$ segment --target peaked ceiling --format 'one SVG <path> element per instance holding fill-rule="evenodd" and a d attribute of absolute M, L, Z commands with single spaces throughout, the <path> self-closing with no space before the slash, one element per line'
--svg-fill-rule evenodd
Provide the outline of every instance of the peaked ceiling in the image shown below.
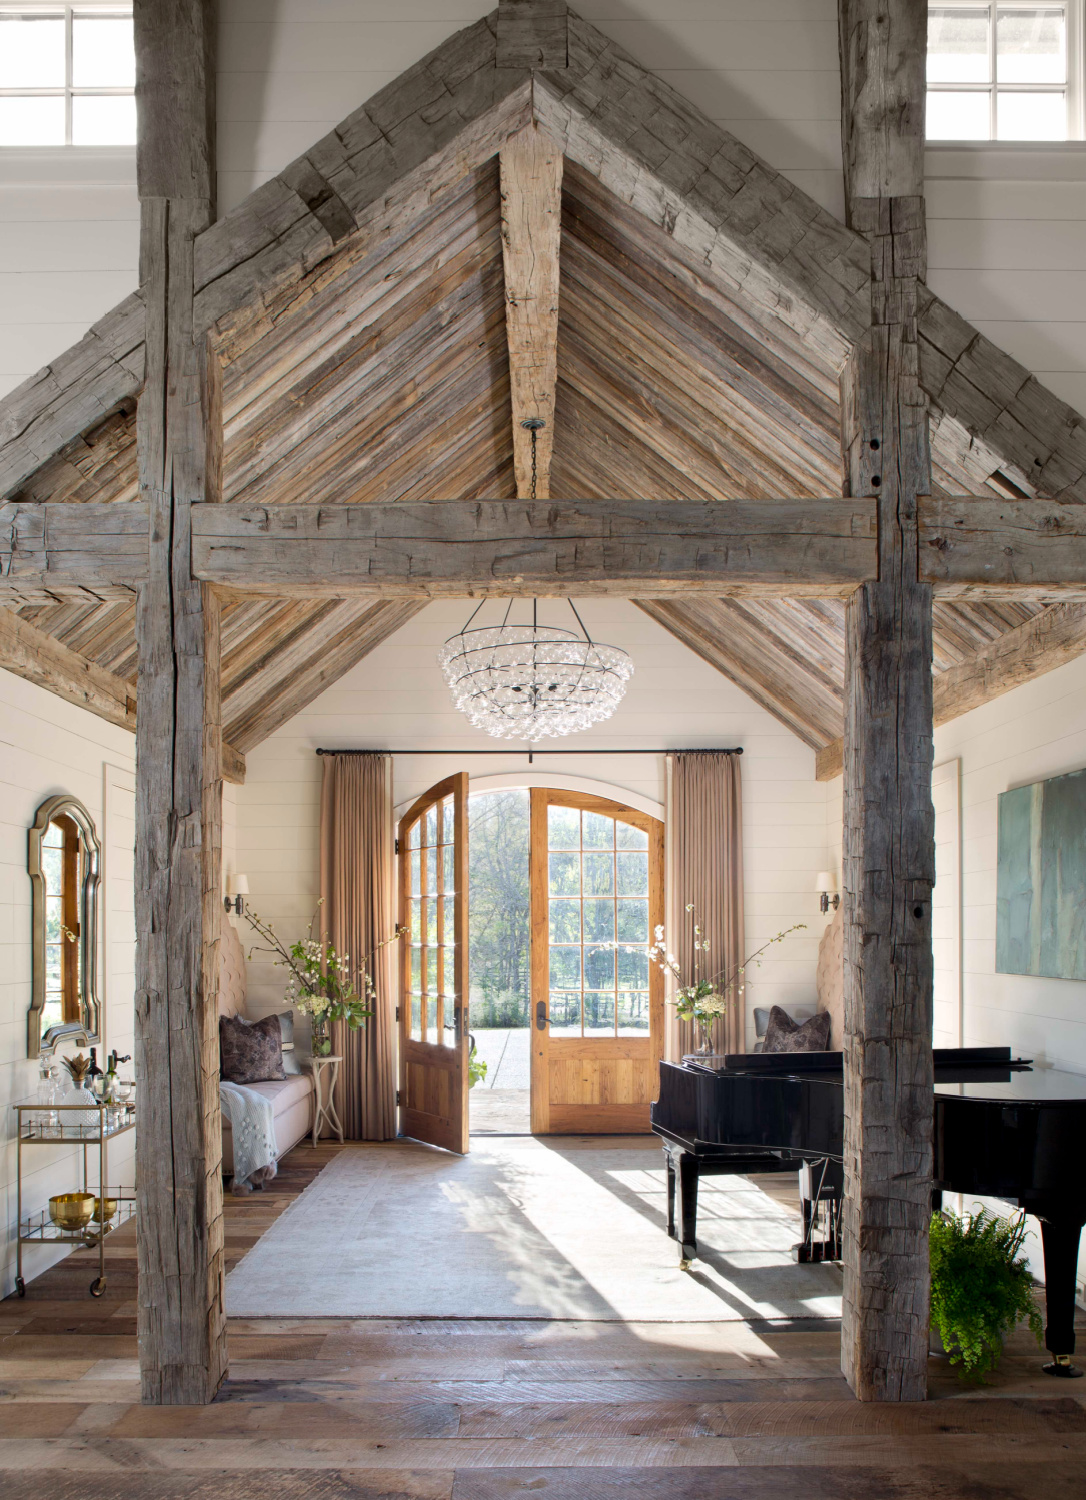
<path fill-rule="evenodd" d="M 223 370 L 224 502 L 307 503 L 515 497 L 498 160 L 493 153 L 464 170 L 443 170 L 399 212 L 389 194 L 376 222 L 331 236 L 312 260 L 283 251 L 284 268 L 222 310 L 213 323 Z M 754 270 L 724 274 L 714 253 L 696 254 L 668 211 L 655 220 L 615 192 L 623 173 L 591 170 L 567 154 L 562 194 L 557 384 L 550 494 L 556 498 L 668 500 L 830 496 L 840 492 L 838 379 L 849 336 L 771 289 L 753 293 Z M 257 744 L 422 607 L 420 601 L 287 601 L 234 597 L 223 611 L 223 736 L 241 753 Z M 721 600 L 637 602 L 819 750 L 842 732 L 844 654 L 843 607 L 837 600 Z M 936 369 L 944 404 L 933 411 L 933 470 L 938 493 L 1020 493 L 1040 479 L 1039 457 L 1028 476 L 1011 439 L 998 448 L 1007 413 L 978 412 L 981 378 L 962 395 L 969 350 L 949 310 L 931 303 L 928 365 Z M 19 501 L 136 499 L 135 398 L 104 378 L 103 416 L 51 448 L 52 455 L 9 491 Z M 86 597 L 24 605 L 23 620 L 131 685 L 136 675 L 133 601 Z M 853 240 L 845 230 L 571 12 L 571 31 L 655 106 L 661 98 L 753 165 L 806 230 L 839 237 L 831 253 L 846 267 Z M 935 617 L 935 673 L 955 670 L 1044 610 L 1040 603 L 942 603 Z M 474 47 L 493 49 L 494 16 L 456 36 L 404 79 Z M 13 447 L 31 428 L 26 387 L 0 405 L 0 435 Z M 1029 374 L 999 355 L 1008 402 L 1029 388 Z M 1070 470 L 1052 440 L 1042 458 L 1065 483 Z M 264 188 L 226 222 L 265 214 Z M 119 360 L 114 384 L 132 387 L 135 353 Z M 753 239 L 766 232 L 765 185 L 762 204 L 751 219 Z M 49 370 L 28 385 L 54 401 Z M 1077 413 L 1060 427 L 1078 440 Z"/>

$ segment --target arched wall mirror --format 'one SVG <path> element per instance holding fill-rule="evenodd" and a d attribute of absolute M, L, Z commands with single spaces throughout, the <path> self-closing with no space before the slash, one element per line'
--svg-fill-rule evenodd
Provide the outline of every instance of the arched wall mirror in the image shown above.
<path fill-rule="evenodd" d="M 28 1019 L 28 1056 L 35 1057 L 67 1036 L 88 1043 L 98 1041 L 100 1012 L 97 987 L 98 890 L 102 852 L 90 813 L 76 798 L 61 793 L 40 804 L 28 837 L 28 870 L 32 887 L 32 996 Z"/>

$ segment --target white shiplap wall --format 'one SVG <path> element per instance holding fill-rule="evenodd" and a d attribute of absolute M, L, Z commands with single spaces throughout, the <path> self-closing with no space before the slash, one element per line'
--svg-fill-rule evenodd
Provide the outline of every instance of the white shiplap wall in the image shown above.
<path fill-rule="evenodd" d="M 139 231 L 134 152 L 119 150 L 78 154 L 45 148 L 39 157 L 29 151 L 0 151 L 0 397 L 81 338 L 91 324 L 137 287 Z"/>
<path fill-rule="evenodd" d="M 30 884 L 27 874 L 27 832 L 39 804 L 49 796 L 64 790 L 78 796 L 93 816 L 103 848 L 105 869 L 102 896 L 104 939 L 100 950 L 105 1048 L 133 1052 L 133 977 L 132 854 L 134 827 L 134 737 L 32 684 L 0 670 L 0 941 L 0 1104 L 6 1123 L 0 1138 L 0 1297 L 12 1292 L 15 1272 L 16 1152 L 11 1103 L 35 1095 L 38 1065 L 26 1056 L 26 1019 L 31 995 Z M 49 1195 L 77 1188 L 77 1147 L 31 1147 L 24 1159 L 24 1212 L 45 1209 Z M 131 1182 L 132 1134 L 111 1147 L 110 1176 Z M 24 1272 L 29 1280 L 58 1258 L 57 1253 L 29 1246 Z"/>
<path fill-rule="evenodd" d="M 579 12 L 815 196 L 839 213 L 841 207 L 836 0 L 581 0 Z M 491 11 L 491 0 L 403 0 L 394 7 L 378 0 L 222 0 L 220 40 L 220 195 L 224 208 L 234 205 L 373 93 L 456 30 Z"/>
<path fill-rule="evenodd" d="M 1078 410 L 1086 411 L 1086 141 L 1053 145 L 1014 145 L 929 148 L 926 156 L 929 245 L 929 283 L 935 291 L 997 345 L 1026 366 L 1050 389 Z"/>
<path fill-rule="evenodd" d="M 814 962 L 822 924 L 813 883 L 827 856 L 825 788 L 813 780 L 813 754 L 787 730 L 625 600 L 577 603 L 593 635 L 630 650 L 637 669 L 624 701 L 609 723 L 577 737 L 576 748 L 743 746 L 744 848 L 748 950 L 799 920 L 809 927 L 774 950 L 749 979 L 748 1004 L 814 1007 Z M 435 661 L 441 642 L 461 627 L 473 605 L 466 601 L 434 603 L 249 756 L 246 783 L 237 790 L 236 861 L 250 881 L 253 906 L 290 940 L 304 928 L 317 903 L 320 764 L 316 747 L 464 748 L 452 757 L 396 757 L 394 799 L 402 805 L 455 769 L 485 776 L 528 769 L 525 753 L 472 758 L 470 751 L 499 744 L 471 728 L 453 707 Z M 664 801 L 664 756 L 585 757 L 556 754 L 537 759 L 533 770 L 595 778 L 603 796 L 633 792 L 658 804 Z M 282 972 L 254 960 L 249 970 L 253 1014 L 281 1006 Z"/>

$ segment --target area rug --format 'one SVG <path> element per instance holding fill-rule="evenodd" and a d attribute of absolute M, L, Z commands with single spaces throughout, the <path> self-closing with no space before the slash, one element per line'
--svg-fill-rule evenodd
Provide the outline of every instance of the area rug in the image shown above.
<path fill-rule="evenodd" d="M 699 1258 L 688 1272 L 679 1270 L 677 1245 L 666 1236 L 666 1187 L 661 1150 L 640 1140 L 503 1138 L 474 1138 L 470 1155 L 462 1158 L 409 1141 L 348 1146 L 302 1193 L 226 1278 L 227 1312 L 242 1317 L 412 1317 L 661 1321 L 838 1318 L 841 1310 L 841 1275 L 836 1264 L 797 1265 L 790 1254 L 799 1232 L 799 1217 L 746 1178 L 704 1179 L 699 1204 Z"/>

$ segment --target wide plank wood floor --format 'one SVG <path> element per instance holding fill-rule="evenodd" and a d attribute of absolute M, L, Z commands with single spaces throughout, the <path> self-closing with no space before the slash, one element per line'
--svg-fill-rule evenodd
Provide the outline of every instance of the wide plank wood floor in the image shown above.
<path fill-rule="evenodd" d="M 839 1374 L 837 1325 L 645 1324 L 419 1320 L 231 1320 L 229 1378 L 215 1403 L 203 1408 L 143 1408 L 138 1401 L 135 1236 L 126 1228 L 111 1243 L 106 1296 L 90 1299 L 93 1259 L 82 1251 L 28 1285 L 27 1297 L 0 1303 L 0 1494 L 7 1500 L 510 1500 L 847 1500 L 1080 1500 L 1086 1490 L 1086 1392 L 1043 1376 L 1035 1345 L 1019 1334 L 991 1386 L 970 1390 L 942 1362 L 932 1361 L 931 1401 L 893 1408 L 855 1403 Z M 233 1265 L 340 1148 L 332 1144 L 292 1151 L 269 1192 L 226 1200 L 227 1263 Z"/>

